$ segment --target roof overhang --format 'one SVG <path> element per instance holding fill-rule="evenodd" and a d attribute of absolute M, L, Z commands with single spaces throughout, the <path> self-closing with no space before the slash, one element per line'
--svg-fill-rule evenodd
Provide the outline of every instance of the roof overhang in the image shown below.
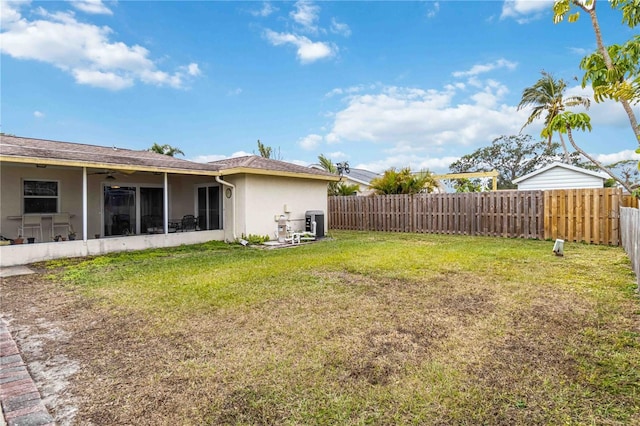
<path fill-rule="evenodd" d="M 272 176 L 318 180 L 330 182 L 338 182 L 341 178 L 336 175 L 318 175 L 310 173 L 304 173 L 258 169 L 246 167 L 236 167 L 222 170 L 218 173 L 222 176 L 226 176 L 240 174 L 248 174 L 268 176 Z"/>
<path fill-rule="evenodd" d="M 46 158 L 41 158 L 14 156 L 0 155 L 0 162 L 27 164 L 36 164 L 67 167 L 83 167 L 105 169 L 117 171 L 136 172 L 168 173 L 175 174 L 209 176 L 219 176 L 222 174 L 218 171 L 159 167 L 136 165 L 126 165 L 102 162 L 77 161 Z"/>

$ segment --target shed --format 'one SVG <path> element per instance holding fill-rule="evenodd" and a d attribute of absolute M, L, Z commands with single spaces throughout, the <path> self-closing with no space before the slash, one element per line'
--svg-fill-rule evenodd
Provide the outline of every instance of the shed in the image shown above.
<path fill-rule="evenodd" d="M 559 162 L 555 162 L 514 180 L 513 183 L 518 185 L 518 190 L 540 190 L 563 189 L 596 188 L 604 188 L 604 181 L 609 177 L 602 172 L 598 172 Z"/>

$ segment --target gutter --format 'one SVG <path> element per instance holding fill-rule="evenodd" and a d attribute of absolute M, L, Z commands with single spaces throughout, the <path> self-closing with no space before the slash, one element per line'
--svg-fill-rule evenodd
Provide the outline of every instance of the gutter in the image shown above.
<path fill-rule="evenodd" d="M 232 217 L 233 219 L 232 232 L 233 240 L 236 241 L 237 239 L 236 232 L 235 227 L 236 229 L 236 193 L 235 195 L 236 190 L 235 186 L 232 184 L 223 180 L 220 176 L 215 176 L 215 181 L 223 185 L 227 186 L 232 189 L 233 192 L 232 197 L 232 205 L 233 213 Z"/>

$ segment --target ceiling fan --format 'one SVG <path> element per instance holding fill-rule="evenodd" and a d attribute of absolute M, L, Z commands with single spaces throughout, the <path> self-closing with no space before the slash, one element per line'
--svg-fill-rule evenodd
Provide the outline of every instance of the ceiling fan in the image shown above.
<path fill-rule="evenodd" d="M 104 169 L 106 170 L 89 173 L 89 175 L 106 175 L 105 179 L 108 180 L 116 180 L 116 179 L 115 175 L 118 174 L 129 175 L 134 173 L 136 171 L 130 170 L 120 170 L 116 171 L 114 170 Z"/>

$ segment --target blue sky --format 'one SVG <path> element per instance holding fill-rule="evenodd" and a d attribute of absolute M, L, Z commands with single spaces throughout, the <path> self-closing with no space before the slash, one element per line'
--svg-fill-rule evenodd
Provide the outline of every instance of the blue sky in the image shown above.
<path fill-rule="evenodd" d="M 451 162 L 500 136 L 518 134 L 530 111 L 516 111 L 523 88 L 534 84 L 543 69 L 570 83 L 567 95 L 590 93 L 573 78 L 583 76 L 577 65 L 585 54 L 595 49 L 595 38 L 586 14 L 576 23 L 552 24 L 551 1 L 530 1 L 312 2 L 122 1 L 96 0 L 52 2 L 1 0 L 1 131 L 22 136 L 146 150 L 155 142 L 179 147 L 189 160 L 204 161 L 257 152 L 257 139 L 277 150 L 283 160 L 305 165 L 315 162 L 321 152 L 334 160 L 379 172 L 393 166 L 446 172 Z M 637 144 L 624 111 L 615 103 L 592 104 L 592 133 L 576 133 L 576 140 L 584 149 L 606 163 L 634 157 Z M 598 1 L 598 13 L 605 43 L 623 42 L 632 36 L 632 30 L 621 23 L 621 15 L 602 0 Z M 539 139 L 540 125 L 533 125 L 523 131 Z"/>

